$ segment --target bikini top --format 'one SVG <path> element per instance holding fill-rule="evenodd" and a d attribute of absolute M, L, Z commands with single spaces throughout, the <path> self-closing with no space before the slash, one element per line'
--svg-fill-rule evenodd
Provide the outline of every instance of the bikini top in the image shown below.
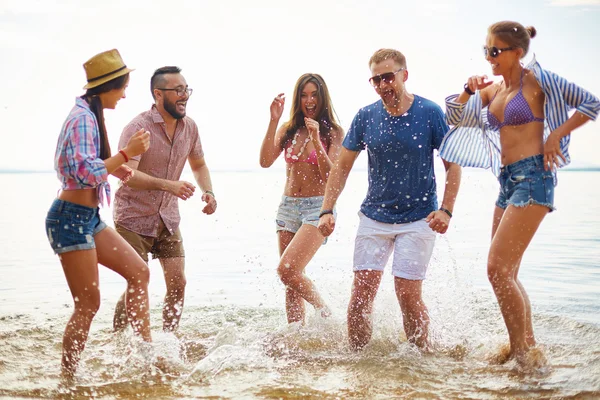
<path fill-rule="evenodd" d="M 318 165 L 317 155 L 316 148 L 304 159 L 300 158 L 302 151 L 304 147 L 308 143 L 304 143 L 303 147 L 301 147 L 302 150 L 297 154 L 293 154 L 293 147 L 294 145 L 293 140 L 288 140 L 284 148 L 284 158 L 287 163 L 305 162 L 314 165 Z M 325 142 L 321 137 L 321 142 L 326 150 L 327 148 L 326 140 Z"/>
<path fill-rule="evenodd" d="M 489 110 L 492 102 L 497 95 L 498 91 L 494 95 L 488 106 L 487 117 L 489 125 L 494 129 L 500 130 L 503 127 L 508 125 L 515 126 L 526 124 L 532 122 L 544 122 L 544 118 L 535 118 L 522 92 L 523 84 L 524 68 L 521 74 L 519 91 L 507 104 L 504 111 L 504 121 L 500 122 L 496 116 Z"/>

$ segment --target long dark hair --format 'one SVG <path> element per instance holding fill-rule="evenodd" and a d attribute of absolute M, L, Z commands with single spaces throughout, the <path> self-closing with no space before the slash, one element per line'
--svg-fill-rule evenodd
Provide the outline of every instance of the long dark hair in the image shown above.
<path fill-rule="evenodd" d="M 103 109 L 99 94 L 108 92 L 115 89 L 121 89 L 129 82 L 129 73 L 128 73 L 93 88 L 87 89 L 86 93 L 81 98 L 87 101 L 91 110 L 95 116 L 98 123 L 98 127 L 100 138 L 100 158 L 104 160 L 111 157 L 111 151 L 107 133 L 104 120 Z"/>
<path fill-rule="evenodd" d="M 318 109 L 316 119 L 319 123 L 319 130 L 321 138 L 325 139 L 328 148 L 331 143 L 331 130 L 334 129 L 338 131 L 342 131 L 342 129 L 337 121 L 337 115 L 334 111 L 327 86 L 323 78 L 319 74 L 307 73 L 301 76 L 297 81 L 295 86 L 292 105 L 290 112 L 290 120 L 284 124 L 286 133 L 283 138 L 279 146 L 283 147 L 287 141 L 291 140 L 298 128 L 305 126 L 304 117 L 301 108 L 301 99 L 302 91 L 306 85 L 311 82 L 316 85 L 318 92 Z"/>

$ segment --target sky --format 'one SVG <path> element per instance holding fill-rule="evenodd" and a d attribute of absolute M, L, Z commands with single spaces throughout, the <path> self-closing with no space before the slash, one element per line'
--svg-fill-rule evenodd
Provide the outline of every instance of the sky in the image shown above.
<path fill-rule="evenodd" d="M 460 92 L 469 75 L 492 73 L 481 51 L 489 25 L 500 20 L 513 20 L 536 27 L 538 34 L 532 41 L 526 63 L 535 54 L 542 67 L 552 70 L 600 97 L 600 0 L 511 0 L 491 2 L 468 0 L 397 1 L 325 0 L 288 1 L 282 0 L 220 1 L 80 0 L 0 0 L 0 133 L 4 139 L 0 151 L 0 170 L 52 170 L 57 137 L 76 97 L 84 93 L 85 75 L 82 64 L 97 53 L 117 47 L 128 67 L 134 68 L 125 99 L 121 100 L 116 109 L 104 111 L 112 149 L 116 148 L 123 127 L 139 113 L 150 108 L 152 101 L 148 83 L 154 69 L 166 65 L 178 65 L 194 93 L 188 103 L 187 114 L 197 122 L 208 166 L 216 170 L 259 170 L 258 154 L 269 120 L 270 101 L 280 92 L 286 93 L 288 101 L 281 123 L 288 119 L 295 81 L 305 72 L 319 73 L 325 79 L 342 126 L 346 131 L 358 109 L 379 99 L 369 83 L 368 61 L 373 52 L 382 47 L 396 48 L 406 55 L 409 73 L 408 90 L 443 105 L 444 97 Z M 571 155 L 576 166 L 600 165 L 600 159 L 595 154 L 600 132 L 600 123 L 590 123 L 573 133 Z M 274 168 L 283 168 L 283 160 L 279 158 Z"/>

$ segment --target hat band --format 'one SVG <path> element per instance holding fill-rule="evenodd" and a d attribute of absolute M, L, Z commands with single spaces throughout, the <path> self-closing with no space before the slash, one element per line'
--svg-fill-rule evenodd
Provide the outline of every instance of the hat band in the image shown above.
<path fill-rule="evenodd" d="M 90 83 L 97 80 L 104 78 L 120 71 L 127 68 L 125 64 L 124 66 L 106 74 L 96 77 L 89 79 L 87 79 L 87 82 Z"/>

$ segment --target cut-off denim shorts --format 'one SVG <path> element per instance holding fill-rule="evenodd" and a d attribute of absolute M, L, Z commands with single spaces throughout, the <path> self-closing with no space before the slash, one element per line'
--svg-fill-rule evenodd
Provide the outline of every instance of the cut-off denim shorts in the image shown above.
<path fill-rule="evenodd" d="M 551 170 L 544 170 L 543 159 L 543 155 L 536 155 L 518 161 L 501 168 L 500 177 L 499 175 L 500 190 L 496 205 L 504 210 L 510 205 L 518 207 L 524 207 L 531 204 L 541 205 L 549 208 L 551 212 L 555 210 L 554 205 L 554 178 Z"/>
<path fill-rule="evenodd" d="M 55 199 L 46 217 L 46 231 L 48 239 L 52 248 L 56 254 L 60 254 L 72 251 L 94 249 L 96 246 L 94 240 L 94 236 L 108 226 L 100 219 L 98 208 L 92 208 L 61 200 Z"/>
<path fill-rule="evenodd" d="M 276 218 L 276 231 L 288 231 L 294 233 L 298 231 L 303 224 L 309 224 L 318 227 L 319 217 L 324 197 L 323 196 L 305 197 L 295 197 L 283 196 L 279 206 Z M 334 209 L 334 218 L 337 215 Z"/>

